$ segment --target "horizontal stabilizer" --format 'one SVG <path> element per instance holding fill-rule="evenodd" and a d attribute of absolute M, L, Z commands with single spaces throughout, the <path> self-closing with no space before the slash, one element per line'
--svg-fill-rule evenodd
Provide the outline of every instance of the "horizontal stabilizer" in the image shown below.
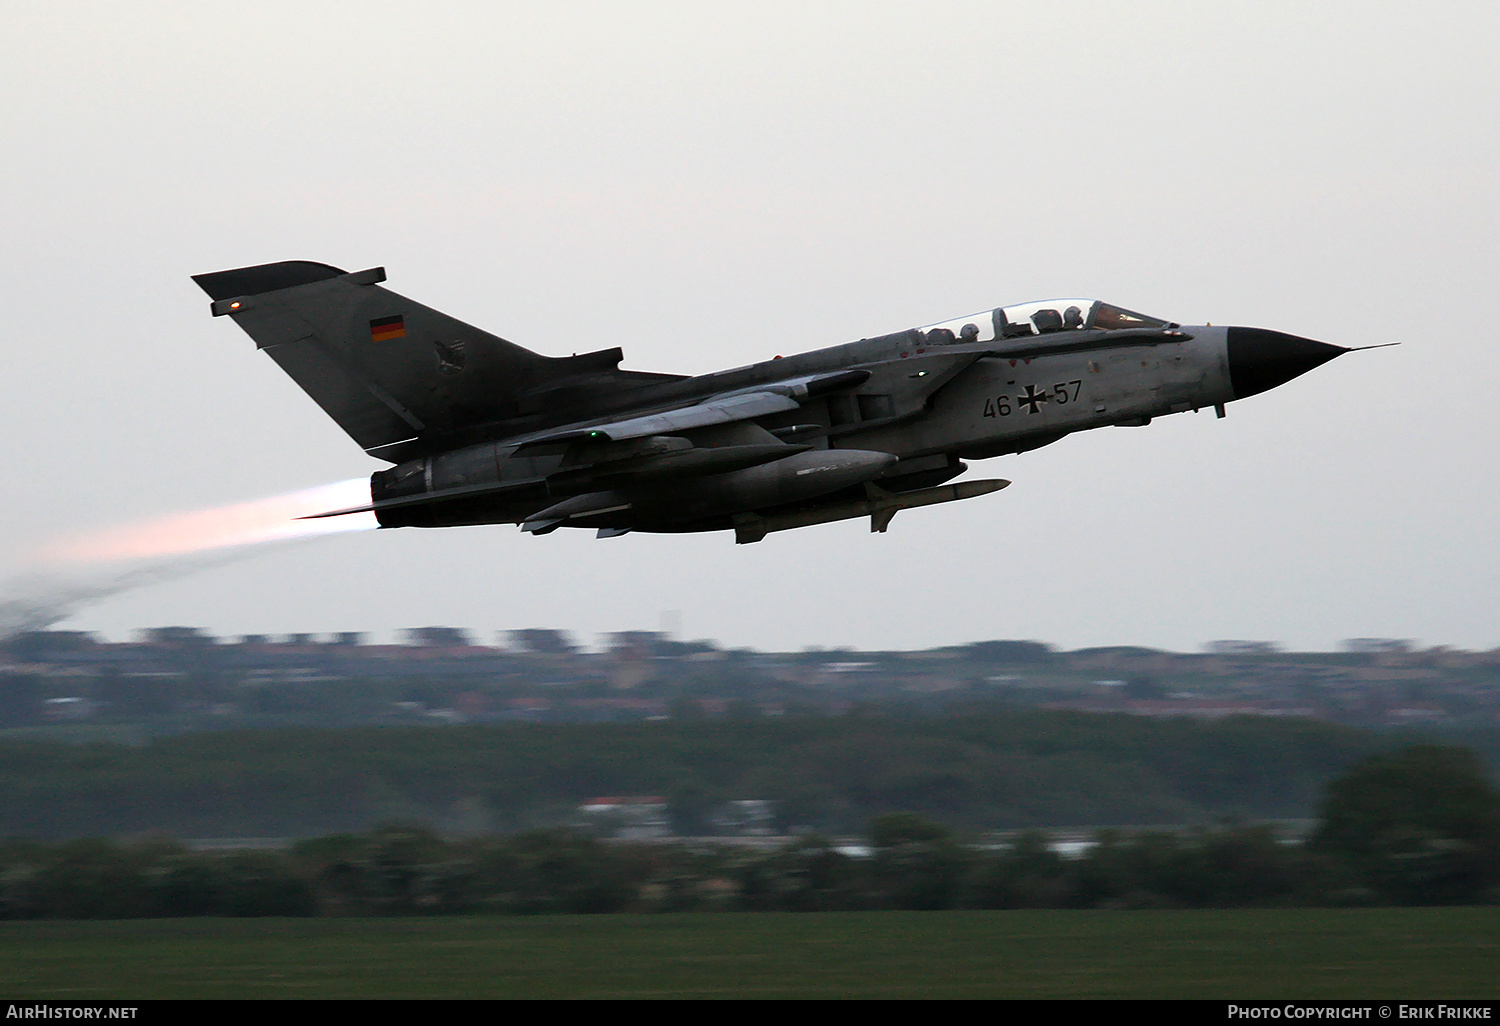
<path fill-rule="evenodd" d="M 284 261 L 275 263 L 195 275 L 191 278 L 215 301 L 262 294 L 342 276 L 348 272 L 326 264 L 307 261 Z"/>

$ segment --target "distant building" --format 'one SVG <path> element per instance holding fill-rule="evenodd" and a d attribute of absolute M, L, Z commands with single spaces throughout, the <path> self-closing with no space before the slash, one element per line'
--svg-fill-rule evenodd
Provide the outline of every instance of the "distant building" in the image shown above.
<path fill-rule="evenodd" d="M 94 715 L 95 703 L 86 698 L 74 696 L 45 699 L 42 704 L 42 713 L 45 718 L 53 720 L 66 720 L 85 719 Z"/>
<path fill-rule="evenodd" d="M 469 630 L 461 628 L 438 626 L 405 629 L 403 633 L 409 645 L 429 647 L 452 648 L 470 647 L 474 644 Z"/>
<path fill-rule="evenodd" d="M 1360 638 L 1346 640 L 1341 644 L 1344 650 L 1352 653 L 1365 654 L 1373 654 L 1408 653 L 1412 648 L 1412 642 L 1408 639 Z"/>
<path fill-rule="evenodd" d="M 218 639 L 199 628 L 183 626 L 169 626 L 145 629 L 139 633 L 143 641 L 149 644 L 166 647 L 200 647 L 216 644 Z"/>
<path fill-rule="evenodd" d="M 623 840 L 648 840 L 672 836 L 667 800 L 658 796 L 597 797 L 581 805 L 578 810 L 584 824 L 612 838 Z"/>
<path fill-rule="evenodd" d="M 1423 705 L 1410 705 L 1389 709 L 1386 714 L 1386 721 L 1393 724 L 1436 723 L 1446 722 L 1451 718 L 1444 709 L 1435 705 L 1425 704 Z"/>
<path fill-rule="evenodd" d="M 659 654 L 661 647 L 670 640 L 663 633 L 654 631 L 621 631 L 608 634 L 608 648 L 611 653 L 621 657 L 632 658 L 650 657 Z"/>
<path fill-rule="evenodd" d="M 70 660 L 74 657 L 88 658 L 102 648 L 91 633 L 79 631 L 48 631 L 24 631 L 7 638 L 0 638 L 0 652 L 7 652 L 12 659 L 26 663 L 59 660 Z"/>
<path fill-rule="evenodd" d="M 1050 644 L 1033 641 L 992 640 L 971 643 L 961 649 L 974 661 L 1007 664 L 1031 664 L 1052 662 L 1056 657 Z"/>
<path fill-rule="evenodd" d="M 1276 654 L 1282 650 L 1278 642 L 1270 641 L 1229 640 L 1221 640 L 1208 643 L 1206 647 L 1210 653 L 1221 655 L 1267 655 Z"/>
<path fill-rule="evenodd" d="M 1102 702 L 1083 699 L 1043 703 L 1040 708 L 1095 713 L 1124 713 L 1137 716 L 1166 718 L 1181 717 L 1209 721 L 1235 716 L 1310 717 L 1315 713 L 1311 708 L 1278 706 L 1250 701 L 1232 701 L 1208 699 L 1119 699 L 1112 702 Z"/>
<path fill-rule="evenodd" d="M 774 809 L 773 803 L 763 800 L 735 800 L 719 806 L 708 819 L 720 836 L 770 836 L 773 832 Z"/>
<path fill-rule="evenodd" d="M 513 630 L 504 633 L 508 638 L 508 647 L 516 651 L 537 654 L 553 654 L 557 655 L 570 654 L 577 649 L 568 632 L 553 629 L 530 628 Z"/>

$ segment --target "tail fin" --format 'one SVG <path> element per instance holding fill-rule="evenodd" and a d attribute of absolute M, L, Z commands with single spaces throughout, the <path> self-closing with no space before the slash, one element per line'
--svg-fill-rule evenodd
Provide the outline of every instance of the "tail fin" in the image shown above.
<path fill-rule="evenodd" d="M 622 357 L 618 349 L 567 358 L 547 358 L 378 286 L 386 278 L 383 268 L 350 273 L 328 265 L 304 261 L 288 261 L 192 276 L 211 299 L 214 316 L 229 314 L 367 453 L 393 462 L 422 452 L 442 437 L 483 424 L 512 419 L 520 415 L 522 394 L 552 379 L 613 371 Z"/>

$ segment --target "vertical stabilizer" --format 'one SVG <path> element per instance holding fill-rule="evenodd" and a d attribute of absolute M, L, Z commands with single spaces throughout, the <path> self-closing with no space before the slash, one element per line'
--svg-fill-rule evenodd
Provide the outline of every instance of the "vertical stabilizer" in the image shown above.
<path fill-rule="evenodd" d="M 289 261 L 197 275 L 193 279 L 213 300 L 213 314 L 231 316 L 364 450 L 382 458 L 397 459 L 424 443 L 463 429 L 515 417 L 522 393 L 578 369 L 614 368 L 620 358 L 618 350 L 568 359 L 549 359 L 379 286 L 386 278 L 382 268 L 350 273 L 322 263 Z"/>

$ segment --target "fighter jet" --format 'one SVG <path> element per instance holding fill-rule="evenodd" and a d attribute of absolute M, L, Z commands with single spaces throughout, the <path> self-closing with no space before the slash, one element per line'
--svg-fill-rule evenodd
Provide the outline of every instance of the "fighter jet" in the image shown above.
<path fill-rule="evenodd" d="M 431 527 L 510 523 L 539 536 L 563 527 L 595 529 L 601 538 L 637 532 L 732 531 L 738 543 L 758 542 L 771 532 L 861 517 L 882 533 L 900 510 L 977 497 L 1010 484 L 1000 478 L 954 482 L 975 461 L 1037 449 L 1074 432 L 1108 426 L 1141 426 L 1160 416 L 1212 408 L 1222 418 L 1226 404 L 1283 384 L 1350 349 L 1258 327 L 1185 326 L 1093 299 L 1067 299 L 1021 304 L 697 377 L 623 370 L 619 347 L 564 357 L 546 357 L 385 289 L 383 267 L 350 273 L 322 263 L 289 261 L 196 275 L 215 316 L 228 315 L 369 455 L 395 465 L 372 474 L 370 503 L 317 516 L 373 511 L 381 527 Z"/>

